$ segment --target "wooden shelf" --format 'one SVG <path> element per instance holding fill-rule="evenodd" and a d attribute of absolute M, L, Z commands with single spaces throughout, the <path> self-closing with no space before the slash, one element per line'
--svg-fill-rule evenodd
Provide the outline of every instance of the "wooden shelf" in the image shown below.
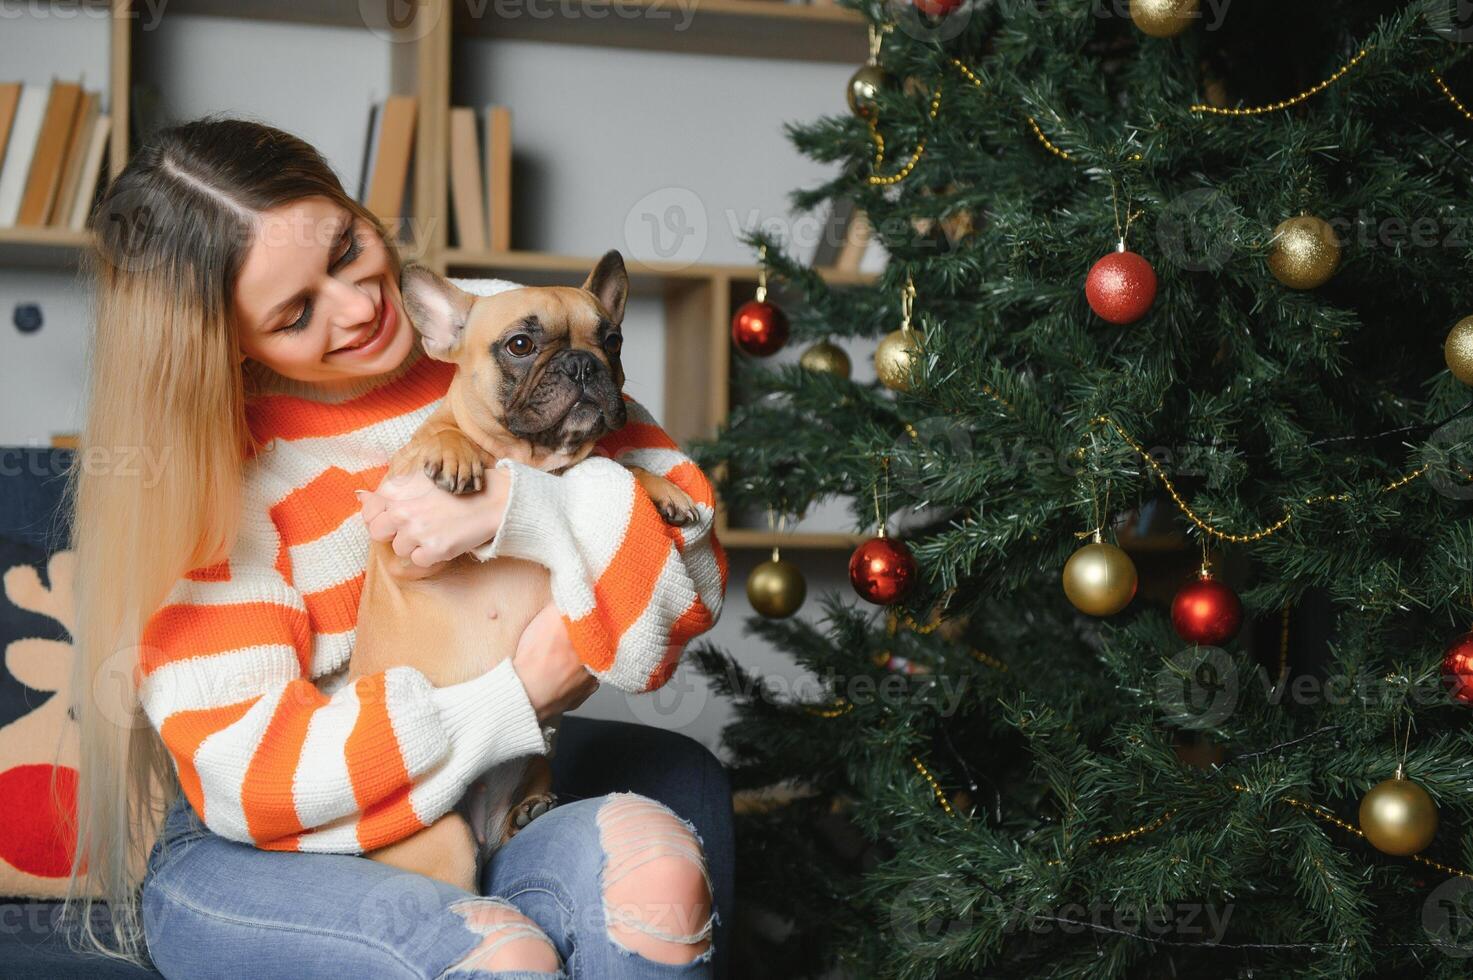
<path fill-rule="evenodd" d="M 851 551 L 867 538 L 863 536 L 832 532 L 771 532 L 752 529 L 727 527 L 717 529 L 717 538 L 725 549 L 767 549 L 778 547 L 784 550 L 826 550 Z"/>
<path fill-rule="evenodd" d="M 0 227 L 0 266 L 14 268 L 69 269 L 77 265 L 81 250 L 89 243 L 89 232 L 48 227 Z"/>
<path fill-rule="evenodd" d="M 173 0 L 169 13 L 321 25 L 374 33 L 389 47 L 389 91 L 419 99 L 414 148 L 415 172 L 408 212 L 427 221 L 421 240 L 400 246 L 403 258 L 453 276 L 499 275 L 530 283 L 579 283 L 596 264 L 596 258 L 525 250 L 487 251 L 450 248 L 448 168 L 452 62 L 458 51 L 454 42 L 506 37 L 555 43 L 656 50 L 667 52 L 862 64 L 868 52 L 864 17 L 832 3 L 790 4 L 774 0 L 530 0 L 502 6 L 471 0 L 417 0 L 401 12 L 393 0 Z M 680 444 L 712 436 L 729 414 L 731 371 L 730 319 L 735 305 L 750 297 L 760 275 L 756 265 L 643 261 L 625 256 L 633 289 L 662 300 L 665 326 L 664 429 Z M 108 169 L 115 178 L 128 160 L 129 104 L 142 35 L 136 0 L 113 0 L 108 84 L 114 119 Z M 46 228 L 0 229 L 0 267 L 75 268 L 91 233 Z M 717 533 L 726 548 L 848 550 L 863 539 L 854 534 L 809 532 L 776 534 L 756 528 L 727 528 L 725 511 L 718 502 Z M 876 274 L 819 269 L 826 282 L 839 287 L 872 284 Z M 712 106 L 712 121 L 719 119 L 720 106 Z"/>
<path fill-rule="evenodd" d="M 485 252 L 448 248 L 441 253 L 441 264 L 444 269 L 456 268 L 489 271 L 506 271 L 586 274 L 597 263 L 597 257 L 581 257 L 534 251 L 514 250 L 502 252 Z M 626 267 L 632 277 L 662 280 L 703 280 L 723 278 L 740 282 L 757 282 L 758 268 L 754 266 L 701 263 L 690 264 L 657 262 L 626 258 Z M 840 271 L 831 269 L 818 269 L 819 274 L 828 282 L 835 285 L 860 285 L 874 282 L 874 273 Z"/>
<path fill-rule="evenodd" d="M 865 22 L 859 13 L 832 3 L 786 3 L 781 0 L 543 0 L 542 15 L 532 16 L 539 0 L 527 0 L 526 9 L 514 8 L 517 15 L 499 17 L 478 12 L 494 10 L 494 6 L 463 0 L 455 5 L 455 32 L 458 37 L 498 38 L 672 52 L 863 64 L 868 54 Z M 560 16 L 546 16 L 547 10 L 556 10 Z"/>

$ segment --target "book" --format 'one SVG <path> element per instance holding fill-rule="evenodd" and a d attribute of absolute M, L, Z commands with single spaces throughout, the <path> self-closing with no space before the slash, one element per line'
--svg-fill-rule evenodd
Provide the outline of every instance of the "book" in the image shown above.
<path fill-rule="evenodd" d="M 100 114 L 94 119 L 86 153 L 81 164 L 77 192 L 73 198 L 68 227 L 77 232 L 85 229 L 87 218 L 93 207 L 102 175 L 102 162 L 105 156 L 111 132 L 111 117 L 107 114 Z"/>
<path fill-rule="evenodd" d="M 871 228 L 866 213 L 856 208 L 852 215 L 845 233 L 844 241 L 834 262 L 834 268 L 839 271 L 852 273 L 859 271 L 871 238 Z"/>
<path fill-rule="evenodd" d="M 393 230 L 397 229 L 404 214 L 404 193 L 413 148 L 416 108 L 414 96 L 391 96 L 383 102 L 380 114 L 382 118 L 373 162 L 366 206 Z"/>
<path fill-rule="evenodd" d="M 509 251 L 511 247 L 511 203 L 512 153 L 511 108 L 504 106 L 488 106 L 486 113 L 486 200 L 489 247 L 494 252 Z"/>
<path fill-rule="evenodd" d="M 476 113 L 472 108 L 452 107 L 450 111 L 450 177 L 451 209 L 457 246 L 464 250 L 484 251 L 487 245 L 486 228 L 486 212 L 482 197 L 482 167 L 477 131 Z"/>
<path fill-rule="evenodd" d="M 74 121 L 72 131 L 69 136 L 55 199 L 46 220 L 46 224 L 57 227 L 65 227 L 70 218 L 73 201 L 78 191 L 78 183 L 82 164 L 89 146 L 96 118 L 100 108 L 100 93 L 83 90 Z"/>
<path fill-rule="evenodd" d="M 19 226 L 41 226 L 45 224 L 56 197 L 64 156 L 71 134 L 81 94 L 80 84 L 53 80 L 15 224 Z"/>
<path fill-rule="evenodd" d="M 15 226 L 47 104 L 48 88 L 45 84 L 30 83 L 24 85 L 16 108 L 4 164 L 0 169 L 0 227 Z"/>
<path fill-rule="evenodd" d="M 361 204 L 366 204 L 372 173 L 372 168 L 381 126 L 381 116 L 379 104 L 375 103 L 370 106 L 368 129 L 361 162 L 360 175 L 356 199 Z"/>
<path fill-rule="evenodd" d="M 0 166 L 3 166 L 7 143 L 21 91 L 21 84 L 17 82 L 0 83 Z"/>

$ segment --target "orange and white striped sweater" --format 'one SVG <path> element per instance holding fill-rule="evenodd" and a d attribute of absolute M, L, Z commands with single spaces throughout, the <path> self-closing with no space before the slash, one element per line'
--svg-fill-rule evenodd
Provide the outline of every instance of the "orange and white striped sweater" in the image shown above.
<path fill-rule="evenodd" d="M 146 625 L 140 657 L 140 700 L 174 760 L 185 796 L 212 832 L 266 849 L 359 853 L 405 838 L 449 811 L 473 778 L 501 761 L 549 751 L 553 728 L 542 728 L 509 659 L 472 681 L 435 689 L 422 672 L 406 665 L 344 683 L 370 543 L 354 489 L 374 489 L 387 471 L 387 460 L 439 404 L 456 368 L 423 355 L 417 346 L 399 369 L 333 393 L 274 374 L 247 403 L 248 423 L 267 447 L 247 461 L 241 535 L 226 560 L 185 574 Z M 580 657 L 600 680 L 629 691 L 651 690 L 667 681 L 688 641 L 715 624 L 727 582 L 727 559 L 715 535 L 711 484 L 636 401 L 627 397 L 629 422 L 599 442 L 596 453 L 558 477 L 506 459 L 512 482 L 504 518 L 495 539 L 472 552 L 480 560 L 506 554 L 548 566 L 552 593 Z M 685 529 L 667 526 L 623 462 L 665 475 L 697 500 L 701 519 Z"/>

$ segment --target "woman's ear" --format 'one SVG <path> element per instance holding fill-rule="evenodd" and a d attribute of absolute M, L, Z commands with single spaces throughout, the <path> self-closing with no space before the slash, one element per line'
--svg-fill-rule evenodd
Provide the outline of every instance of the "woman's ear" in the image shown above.
<path fill-rule="evenodd" d="M 475 298 L 433 271 L 421 265 L 413 264 L 403 268 L 400 285 L 406 311 L 412 325 L 420 334 L 425 352 L 435 359 L 453 362 L 459 353 L 465 326 Z"/>

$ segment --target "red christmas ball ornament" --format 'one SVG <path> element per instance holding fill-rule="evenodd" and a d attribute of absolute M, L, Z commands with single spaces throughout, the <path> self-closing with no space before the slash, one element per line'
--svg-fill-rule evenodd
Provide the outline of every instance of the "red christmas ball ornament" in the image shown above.
<path fill-rule="evenodd" d="M 734 343 L 743 351 L 754 356 L 768 356 L 780 349 L 788 338 L 788 320 L 782 310 L 774 304 L 763 300 L 751 300 L 739 307 L 732 320 L 732 335 Z"/>
<path fill-rule="evenodd" d="M 882 535 L 865 542 L 854 551 L 849 562 L 849 574 L 852 585 L 861 598 L 872 603 L 886 605 L 898 601 L 906 595 L 913 585 L 917 574 L 917 563 L 905 544 Z"/>
<path fill-rule="evenodd" d="M 921 12 L 933 18 L 940 18 L 959 8 L 964 0 L 913 0 L 914 7 Z"/>
<path fill-rule="evenodd" d="M 1457 640 L 1447 648 L 1442 663 L 1442 674 L 1444 683 L 1455 700 L 1464 704 L 1473 705 L 1473 632 L 1469 632 Z"/>
<path fill-rule="evenodd" d="M 1239 631 L 1242 621 L 1242 609 L 1241 602 L 1231 588 L 1213 578 L 1204 571 L 1197 579 L 1182 588 L 1175 597 L 1172 606 L 1172 623 L 1177 633 L 1184 641 L 1198 645 L 1219 646 L 1231 640 Z"/>
<path fill-rule="evenodd" d="M 1094 264 L 1087 276 L 1085 290 L 1088 304 L 1097 315 L 1114 324 L 1127 324 L 1137 321 L 1147 313 L 1153 304 L 1157 289 L 1157 278 L 1151 265 L 1140 254 L 1119 249 L 1103 257 Z"/>

